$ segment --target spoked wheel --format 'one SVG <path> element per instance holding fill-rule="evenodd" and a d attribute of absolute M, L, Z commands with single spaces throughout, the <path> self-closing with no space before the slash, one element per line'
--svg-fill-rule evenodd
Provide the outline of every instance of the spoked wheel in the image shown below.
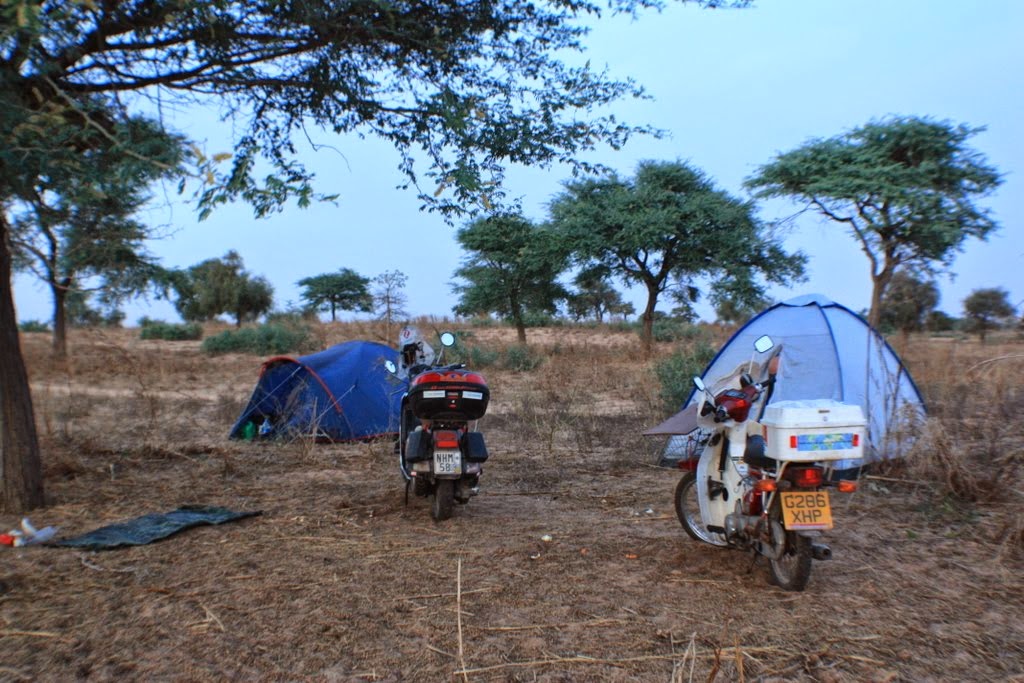
<path fill-rule="evenodd" d="M 455 481 L 451 479 L 439 479 L 437 482 L 432 503 L 431 512 L 432 518 L 436 521 L 442 521 L 448 519 L 452 516 L 454 507 L 454 493 Z"/>
<path fill-rule="evenodd" d="M 811 539 L 791 531 L 784 531 L 784 546 L 777 559 L 769 557 L 771 581 L 786 591 L 801 591 L 805 589 L 810 577 L 812 562 L 812 554 Z M 771 516 L 772 524 L 781 524 L 780 515 L 777 512 Z"/>
<path fill-rule="evenodd" d="M 719 534 L 708 531 L 704 526 L 699 507 L 697 480 L 695 472 L 687 472 L 678 483 L 675 490 L 674 503 L 677 516 L 686 533 L 696 540 L 718 546 L 726 545 Z"/>

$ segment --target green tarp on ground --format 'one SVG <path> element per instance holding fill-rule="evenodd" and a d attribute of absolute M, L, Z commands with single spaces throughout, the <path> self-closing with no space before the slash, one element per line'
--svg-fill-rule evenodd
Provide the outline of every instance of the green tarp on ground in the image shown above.
<path fill-rule="evenodd" d="M 111 549 L 124 546 L 143 545 L 162 539 L 186 529 L 200 525 L 215 525 L 261 514 L 261 511 L 237 512 L 220 507 L 194 506 L 183 506 L 170 512 L 149 514 L 124 522 L 109 525 L 69 539 L 64 539 L 47 544 L 53 546 L 97 550 Z"/>

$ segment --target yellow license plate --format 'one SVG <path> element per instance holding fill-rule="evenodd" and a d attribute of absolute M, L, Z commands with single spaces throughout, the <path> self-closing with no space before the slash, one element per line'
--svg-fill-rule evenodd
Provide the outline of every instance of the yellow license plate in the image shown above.
<path fill-rule="evenodd" d="M 788 530 L 829 529 L 833 527 L 828 491 L 819 491 L 797 492 L 780 492 L 784 526 Z"/>

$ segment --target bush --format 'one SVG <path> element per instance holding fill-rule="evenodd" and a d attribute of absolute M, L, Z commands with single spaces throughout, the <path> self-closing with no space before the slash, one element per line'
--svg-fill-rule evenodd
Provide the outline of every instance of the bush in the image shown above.
<path fill-rule="evenodd" d="M 27 333 L 50 332 L 49 325 L 44 322 L 35 320 L 30 320 L 19 323 L 18 327 L 21 332 Z"/>
<path fill-rule="evenodd" d="M 140 338 L 144 340 L 153 340 L 157 339 L 171 341 L 196 340 L 201 339 L 203 335 L 203 330 L 201 325 L 197 323 L 175 324 L 158 321 L 154 321 L 146 319 L 146 323 L 141 327 Z"/>
<path fill-rule="evenodd" d="M 678 411 L 689 396 L 693 388 L 692 378 L 701 374 L 716 354 L 716 349 L 705 340 L 701 339 L 687 347 L 678 350 L 655 365 L 655 373 L 661 386 L 660 395 L 666 409 L 673 412 Z"/>
<path fill-rule="evenodd" d="M 272 355 L 310 350 L 312 340 L 310 330 L 303 326 L 294 326 L 278 324 L 268 324 L 257 327 L 226 331 L 204 340 L 201 348 L 203 352 L 211 354 L 234 353 L 250 353 L 260 355 Z"/>
<path fill-rule="evenodd" d="M 664 318 L 654 320 L 652 327 L 652 335 L 655 342 L 663 342 L 688 341 L 701 340 L 707 336 L 705 331 L 700 327 L 691 323 L 675 318 Z M 637 328 L 638 334 L 643 334 L 642 325 Z"/>
<path fill-rule="evenodd" d="M 509 347 L 506 351 L 502 365 L 505 369 L 517 372 L 525 372 L 533 370 L 542 364 L 544 359 L 541 355 L 526 346 L 519 345 Z"/>
<path fill-rule="evenodd" d="M 561 327 L 565 325 L 566 321 L 562 318 L 558 318 L 546 312 L 540 311 L 526 311 L 523 315 L 523 322 L 525 327 L 530 328 Z"/>

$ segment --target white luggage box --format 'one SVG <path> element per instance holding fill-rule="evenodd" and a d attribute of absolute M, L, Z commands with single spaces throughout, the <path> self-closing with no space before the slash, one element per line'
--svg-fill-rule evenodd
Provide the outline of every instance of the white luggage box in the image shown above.
<path fill-rule="evenodd" d="M 775 460 L 809 462 L 862 458 L 866 433 L 866 421 L 860 406 L 842 403 L 827 399 L 784 401 L 767 405 L 761 424 L 765 427 L 766 455 Z"/>

